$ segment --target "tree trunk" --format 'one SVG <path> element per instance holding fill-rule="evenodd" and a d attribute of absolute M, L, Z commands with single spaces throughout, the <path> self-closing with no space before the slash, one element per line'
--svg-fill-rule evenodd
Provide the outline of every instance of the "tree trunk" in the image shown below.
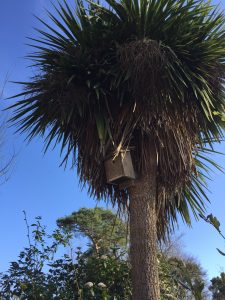
<path fill-rule="evenodd" d="M 154 152 L 149 154 L 149 160 L 148 169 L 144 175 L 140 176 L 129 189 L 130 201 L 130 254 L 132 270 L 131 274 L 132 278 L 133 295 L 132 300 L 160 300 L 160 293 L 158 272 L 157 253 L 157 233 L 156 224 L 157 218 L 155 205 L 156 199 L 156 169 L 157 161 Z"/>

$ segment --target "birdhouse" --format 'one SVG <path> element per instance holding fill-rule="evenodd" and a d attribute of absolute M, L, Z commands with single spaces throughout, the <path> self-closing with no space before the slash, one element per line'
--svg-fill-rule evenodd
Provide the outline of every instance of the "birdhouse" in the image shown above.
<path fill-rule="evenodd" d="M 105 172 L 106 170 L 107 183 L 114 184 L 121 184 L 128 180 L 133 179 L 135 179 L 135 174 L 131 156 L 130 151 L 121 151 L 118 156 L 114 158 L 112 157 L 105 161 Z"/>

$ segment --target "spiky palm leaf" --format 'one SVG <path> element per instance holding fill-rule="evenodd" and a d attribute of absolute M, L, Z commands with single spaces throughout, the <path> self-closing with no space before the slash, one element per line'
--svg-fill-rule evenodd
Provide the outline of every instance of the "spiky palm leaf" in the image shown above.
<path fill-rule="evenodd" d="M 53 143 L 61 143 L 62 152 L 66 150 L 65 163 L 72 154 L 82 184 L 88 183 L 90 193 L 99 199 L 104 198 L 125 207 L 128 200 L 128 192 L 107 184 L 104 169 L 104 159 L 114 153 L 115 156 L 121 149 L 131 148 L 136 173 L 141 173 L 148 165 L 148 149 L 150 143 L 154 143 L 158 158 L 157 182 L 158 186 L 158 199 L 157 203 L 159 215 L 158 222 L 159 234 L 165 231 L 169 220 L 176 222 L 177 212 L 180 212 L 185 221 L 189 223 L 189 207 L 195 212 L 204 209 L 204 176 L 198 168 L 204 168 L 204 164 L 196 158 L 200 151 L 204 151 L 205 145 L 221 139 L 223 135 L 224 94 L 225 56 L 225 47 L 224 14 L 208 2 L 197 0 L 106 0 L 106 5 L 92 2 L 84 3 L 78 0 L 75 14 L 66 2 L 55 7 L 58 18 L 48 11 L 49 17 L 53 23 L 53 27 L 40 20 L 46 27 L 46 31 L 39 30 L 41 39 L 33 39 L 36 52 L 29 56 L 40 72 L 28 82 L 23 83 L 25 87 L 24 92 L 17 96 L 20 100 L 13 106 L 15 115 L 12 119 L 19 127 L 20 131 L 28 132 L 28 139 L 38 135 L 45 135 L 46 149 Z"/>

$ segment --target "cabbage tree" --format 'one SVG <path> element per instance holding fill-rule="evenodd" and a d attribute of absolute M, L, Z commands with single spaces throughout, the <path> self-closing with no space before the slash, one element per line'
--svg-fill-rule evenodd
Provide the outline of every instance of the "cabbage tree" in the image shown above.
<path fill-rule="evenodd" d="M 196 215 L 203 212 L 206 197 L 204 189 L 206 172 L 208 167 L 207 147 L 211 148 L 213 143 L 223 138 L 225 47 L 224 14 L 208 1 L 198 0 L 107 0 L 103 3 L 77 0 L 75 10 L 65 2 L 56 4 L 54 13 L 48 12 L 49 22 L 39 21 L 46 26 L 46 30 L 38 30 L 41 38 L 31 38 L 35 51 L 29 56 L 38 73 L 27 82 L 23 82 L 24 91 L 17 96 L 18 100 L 14 106 L 14 116 L 11 120 L 18 125 L 20 132 L 25 132 L 30 140 L 39 134 L 44 137 L 47 150 L 50 144 L 61 144 L 65 164 L 71 156 L 81 183 L 88 185 L 90 194 L 98 199 L 103 199 L 130 211 L 130 254 L 132 266 L 133 300 L 160 300 L 156 251 L 156 240 L 163 238 L 177 222 L 177 215 L 180 214 L 185 222 L 190 223 L 190 209 Z M 129 181 L 125 186 L 107 184 L 104 161 L 110 157 L 116 158 L 121 152 L 130 150 L 137 179 Z"/>

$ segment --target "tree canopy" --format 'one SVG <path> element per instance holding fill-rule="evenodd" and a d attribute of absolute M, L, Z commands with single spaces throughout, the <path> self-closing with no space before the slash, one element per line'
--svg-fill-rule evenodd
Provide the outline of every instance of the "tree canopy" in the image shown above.
<path fill-rule="evenodd" d="M 126 238 L 128 237 L 127 226 L 126 222 L 120 218 L 116 215 L 110 210 L 98 207 L 92 209 L 90 208 L 82 208 L 68 216 L 58 219 L 57 222 L 58 226 L 76 235 L 81 235 L 87 237 L 90 241 L 89 252 L 93 252 L 96 254 L 109 254 L 113 248 L 116 253 L 117 248 L 120 249 L 124 248 L 126 245 Z"/>
<path fill-rule="evenodd" d="M 47 12 L 52 25 L 41 20 L 47 31 L 39 30 L 40 39 L 31 38 L 35 52 L 28 56 L 39 72 L 28 82 L 23 82 L 24 91 L 17 96 L 20 100 L 13 106 L 15 115 L 11 120 L 18 125 L 21 132 L 26 132 L 29 139 L 37 135 L 45 136 L 46 149 L 52 144 L 61 144 L 62 151 L 65 155 L 63 163 L 72 155 L 81 183 L 88 184 L 90 194 L 99 199 L 104 198 L 125 208 L 129 199 L 128 191 L 106 183 L 104 162 L 107 157 L 116 156 L 122 150 L 130 149 L 137 175 L 148 168 L 149 147 L 153 145 L 157 154 L 157 192 L 158 230 L 161 235 L 166 229 L 169 223 L 177 221 L 177 211 L 181 213 L 183 219 L 190 224 L 189 206 L 196 215 L 204 210 L 205 186 L 205 173 L 209 159 L 205 157 L 207 145 L 223 139 L 224 117 L 225 34 L 224 29 L 225 18 L 223 13 L 209 1 L 199 0 L 107 0 L 103 3 L 78 0 L 75 12 L 65 1 L 55 6 L 55 14 Z"/>
<path fill-rule="evenodd" d="M 216 300 L 221 300 L 225 299 L 225 274 L 223 271 L 220 275 L 220 276 L 215 277 L 211 279 L 211 284 L 209 288 L 209 289 L 212 293 L 213 298 L 211 299 Z"/>

